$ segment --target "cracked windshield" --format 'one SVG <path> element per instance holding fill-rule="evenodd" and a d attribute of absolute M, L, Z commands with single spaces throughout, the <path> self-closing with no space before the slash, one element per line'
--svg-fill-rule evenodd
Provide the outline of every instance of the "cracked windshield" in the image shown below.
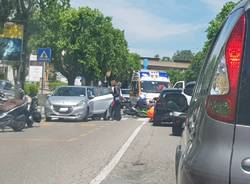
<path fill-rule="evenodd" d="M 0 0 L 0 170 L 0 184 L 7 184 L 228 184 L 250 184 L 250 118 L 249 114 L 250 98 L 250 0 L 92 0 Z"/>

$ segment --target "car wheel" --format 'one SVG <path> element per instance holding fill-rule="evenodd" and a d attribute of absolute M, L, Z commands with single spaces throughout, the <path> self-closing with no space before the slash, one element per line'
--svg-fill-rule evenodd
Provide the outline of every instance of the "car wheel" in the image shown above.
<path fill-rule="evenodd" d="M 181 127 L 178 123 L 173 122 L 172 129 L 172 134 L 175 136 L 181 136 L 181 130 L 182 132 Z"/>
<path fill-rule="evenodd" d="M 99 116 L 93 116 L 91 119 L 95 121 L 97 121 L 101 120 L 101 117 Z"/>
<path fill-rule="evenodd" d="M 103 116 L 103 119 L 106 120 L 110 120 L 110 116 L 109 115 L 108 110 L 106 110 Z"/>
<path fill-rule="evenodd" d="M 161 118 L 160 118 L 156 116 L 155 116 L 153 120 L 153 126 L 157 126 L 161 125 Z"/>
<path fill-rule="evenodd" d="M 88 121 L 89 113 L 89 108 L 87 108 L 86 116 L 83 118 L 83 121 L 86 122 Z"/>

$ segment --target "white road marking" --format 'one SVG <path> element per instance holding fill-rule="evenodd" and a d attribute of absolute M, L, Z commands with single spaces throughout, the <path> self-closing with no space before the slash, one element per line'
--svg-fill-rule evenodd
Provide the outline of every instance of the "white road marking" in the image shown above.
<path fill-rule="evenodd" d="M 136 128 L 136 129 L 132 134 L 121 148 L 116 154 L 113 158 L 102 170 L 90 183 L 91 184 L 100 184 L 111 172 L 119 162 L 124 154 L 127 150 L 140 131 L 145 124 L 146 124 L 148 120 L 145 120 L 141 125 Z"/>
<path fill-rule="evenodd" d="M 149 118 L 138 118 L 137 121 L 143 121 L 144 122 L 149 120 Z"/>
<path fill-rule="evenodd" d="M 128 118 L 123 118 L 120 120 L 124 121 L 128 120 Z"/>

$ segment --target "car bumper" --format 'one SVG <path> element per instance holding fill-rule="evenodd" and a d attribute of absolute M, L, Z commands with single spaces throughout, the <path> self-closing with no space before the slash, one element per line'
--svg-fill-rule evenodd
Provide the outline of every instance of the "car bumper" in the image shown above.
<path fill-rule="evenodd" d="M 52 105 L 50 106 L 45 106 L 45 116 L 48 118 L 58 118 L 72 120 L 80 120 L 86 118 L 87 115 L 88 117 L 87 111 L 87 107 L 83 106 L 73 106 L 67 107 L 69 110 L 65 112 L 62 112 L 58 109 L 60 109 L 60 107 L 56 107 Z"/>

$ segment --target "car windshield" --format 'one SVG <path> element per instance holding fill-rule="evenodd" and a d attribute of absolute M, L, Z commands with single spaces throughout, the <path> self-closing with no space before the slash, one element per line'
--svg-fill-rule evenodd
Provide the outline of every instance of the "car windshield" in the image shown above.
<path fill-rule="evenodd" d="M 86 96 L 85 88 L 79 87 L 61 87 L 57 89 L 56 89 L 53 95 L 54 96 Z"/>
<path fill-rule="evenodd" d="M 176 89 L 172 89 L 170 90 L 165 90 L 161 92 L 160 96 L 161 98 L 165 98 L 168 94 L 175 93 L 176 93 L 180 94 L 182 91 L 183 90 Z"/>
<path fill-rule="evenodd" d="M 143 81 L 141 82 L 142 88 L 142 92 L 149 93 L 160 93 L 163 89 L 168 87 L 168 82 L 151 81 Z"/>

